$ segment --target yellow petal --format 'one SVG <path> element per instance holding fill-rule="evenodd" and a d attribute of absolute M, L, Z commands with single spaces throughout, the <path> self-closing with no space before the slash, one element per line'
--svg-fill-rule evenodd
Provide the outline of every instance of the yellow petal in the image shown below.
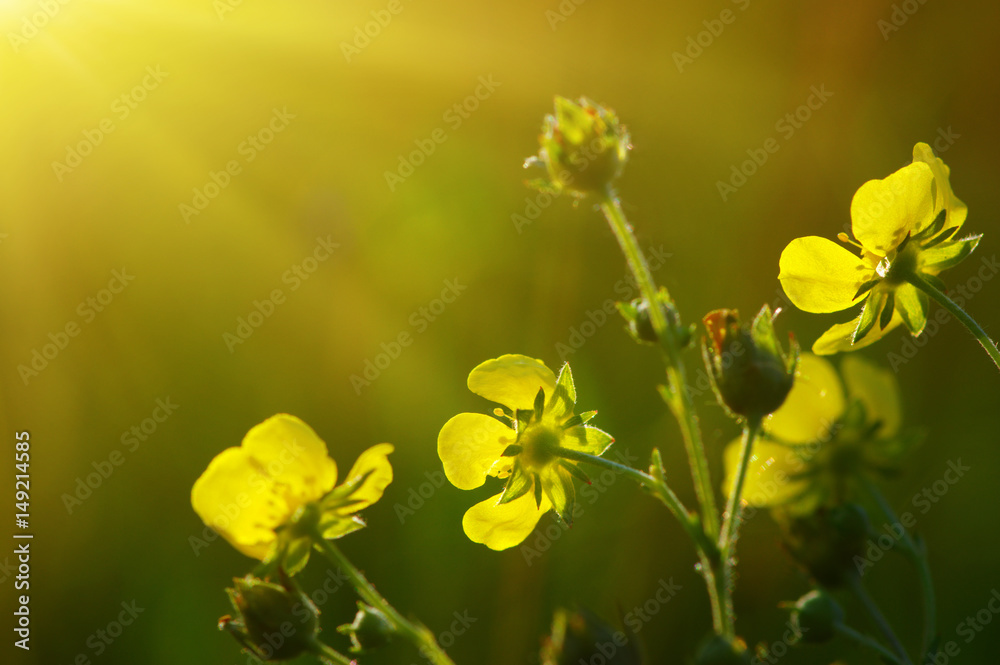
<path fill-rule="evenodd" d="M 556 383 L 556 378 L 552 371 L 539 360 L 516 354 L 509 354 L 482 363 L 472 370 L 468 378 L 468 387 L 475 393 L 491 401 L 504 405 L 513 410 L 532 410 L 539 388 L 543 388 L 547 399 L 552 396 Z"/>
<path fill-rule="evenodd" d="M 305 503 L 320 499 L 336 484 L 337 470 L 335 462 L 329 457 L 326 444 L 318 436 L 312 428 L 298 418 L 287 414 L 278 414 L 253 427 L 244 438 L 241 446 L 253 459 L 270 481 L 285 497 L 294 510 Z"/>
<path fill-rule="evenodd" d="M 192 507 L 206 525 L 210 526 L 238 550 L 250 557 L 263 560 L 277 538 L 274 529 L 284 523 L 293 512 L 282 496 L 270 491 L 270 484 L 260 472 L 249 454 L 243 448 L 231 447 L 218 454 L 194 484 L 191 496 Z"/>
<path fill-rule="evenodd" d="M 913 150 L 913 162 L 920 161 L 926 163 L 930 166 L 936 186 L 935 207 L 935 215 L 943 209 L 947 211 L 945 228 L 959 228 L 964 222 L 967 215 L 967 206 L 953 194 L 950 184 L 950 169 L 940 158 L 935 156 L 930 146 L 925 143 L 917 143 Z"/>
<path fill-rule="evenodd" d="M 843 378 L 851 398 L 859 400 L 864 405 L 869 422 L 882 421 L 882 428 L 879 432 L 879 436 L 891 436 L 898 432 L 902 419 L 899 386 L 894 373 L 887 369 L 880 368 L 858 356 L 852 355 L 844 358 L 841 367 Z"/>
<path fill-rule="evenodd" d="M 552 507 L 544 495 L 539 508 L 532 491 L 515 500 L 502 505 L 497 503 L 500 495 L 495 496 L 471 507 L 465 514 L 463 520 L 463 528 L 467 536 L 474 542 L 483 544 L 494 550 L 503 550 L 519 544 L 530 534 L 543 514 Z"/>
<path fill-rule="evenodd" d="M 516 436 L 513 430 L 495 419 L 482 414 L 462 413 L 450 419 L 442 428 L 438 437 L 438 455 L 442 461 L 445 473 L 451 483 L 460 489 L 473 489 L 482 485 L 491 468 L 500 457 L 507 446 L 514 443 Z"/>
<path fill-rule="evenodd" d="M 744 483 L 742 497 L 745 504 L 760 507 L 771 507 L 785 504 L 795 500 L 808 490 L 808 483 L 796 477 L 805 470 L 805 464 L 792 448 L 764 440 L 759 440 L 754 443 L 753 452 Z M 724 452 L 724 460 L 726 471 L 724 491 L 728 495 L 736 478 L 740 457 L 741 440 L 736 440 L 727 446 Z"/>
<path fill-rule="evenodd" d="M 852 227 L 855 236 L 867 250 L 885 256 L 899 245 L 908 233 L 917 233 L 930 224 L 934 218 L 934 203 L 931 186 L 934 179 L 930 166 L 918 161 L 902 168 L 884 179 L 868 181 L 859 188 L 852 199 L 851 208 Z"/>
<path fill-rule="evenodd" d="M 846 405 L 842 383 L 835 369 L 828 361 L 809 353 L 803 353 L 800 357 L 793 386 L 782 406 L 764 421 L 765 430 L 782 441 L 793 443 L 806 443 L 826 438 L 832 425 L 844 412 Z"/>
<path fill-rule="evenodd" d="M 898 311 L 894 311 L 891 320 L 884 330 L 876 324 L 867 335 L 856 343 L 852 345 L 852 338 L 858 323 L 857 319 L 846 323 L 834 325 L 816 340 L 812 347 L 813 353 L 820 355 L 830 355 L 841 352 L 849 352 L 864 348 L 876 342 L 895 328 L 902 324 L 902 319 Z"/>
<path fill-rule="evenodd" d="M 359 487 L 349 497 L 359 503 L 352 503 L 348 508 L 348 512 L 354 512 L 359 511 L 379 500 L 382 496 L 385 489 L 393 480 L 393 470 L 387 456 L 394 451 L 394 447 L 386 442 L 371 447 L 362 453 L 357 460 L 345 479 L 345 483 L 351 482 L 358 478 L 368 475 Z"/>
<path fill-rule="evenodd" d="M 802 310 L 815 313 L 828 313 L 843 310 L 860 301 L 854 298 L 862 284 L 875 278 L 875 272 L 866 262 L 843 247 L 827 239 L 814 236 L 794 239 L 784 250 L 779 260 L 779 279 L 784 290 L 792 302 Z"/>

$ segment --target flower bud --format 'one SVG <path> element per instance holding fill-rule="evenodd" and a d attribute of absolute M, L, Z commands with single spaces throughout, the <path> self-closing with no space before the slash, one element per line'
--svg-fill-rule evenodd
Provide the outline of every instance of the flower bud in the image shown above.
<path fill-rule="evenodd" d="M 234 588 L 226 589 L 237 615 L 236 620 L 225 616 L 220 622 L 219 627 L 232 633 L 241 644 L 262 660 L 269 661 L 289 660 L 314 649 L 315 637 L 319 629 L 318 610 L 308 597 L 290 586 L 283 586 L 248 576 L 234 580 Z"/>
<path fill-rule="evenodd" d="M 626 321 L 628 331 L 637 342 L 655 344 L 659 342 L 658 336 L 653 326 L 650 314 L 650 306 L 647 300 L 640 297 L 629 302 L 620 302 L 616 304 L 620 313 Z M 679 347 L 684 348 L 690 343 L 693 332 L 693 326 L 688 327 L 681 324 L 679 314 L 666 292 L 661 288 L 657 298 L 667 324 Z"/>
<path fill-rule="evenodd" d="M 529 159 L 526 166 L 536 161 L 545 166 L 548 177 L 548 186 L 558 191 L 566 190 L 577 196 L 606 191 L 622 173 L 630 147 L 629 135 L 612 110 L 603 107 L 586 98 L 580 98 L 578 103 L 562 97 L 555 97 L 555 114 L 546 115 L 544 122 L 538 157 Z"/>
<path fill-rule="evenodd" d="M 714 635 L 701 647 L 695 660 L 696 665 L 748 665 L 752 662 L 752 658 L 744 643 L 738 638 L 732 641 L 719 635 Z"/>
<path fill-rule="evenodd" d="M 738 311 L 725 309 L 712 311 L 703 318 L 708 337 L 703 346 L 703 357 L 718 398 L 729 411 L 740 416 L 763 417 L 781 406 L 792 386 L 798 355 L 798 346 L 790 334 L 790 348 L 787 353 L 781 348 L 773 327 L 773 315 L 766 304 L 755 318 L 749 330 L 741 328 Z"/>
<path fill-rule="evenodd" d="M 791 616 L 792 626 L 800 636 L 801 641 L 816 644 L 822 643 L 832 640 L 836 633 L 836 626 L 842 622 L 843 616 L 843 611 L 834 599 L 827 592 L 820 590 L 813 590 L 800 598 L 796 603 Z"/>
<path fill-rule="evenodd" d="M 377 609 L 358 601 L 358 611 L 355 616 L 353 623 L 339 626 L 336 631 L 350 636 L 352 644 L 351 651 L 357 653 L 381 647 L 390 642 L 396 631 L 392 623 L 384 613 Z"/>

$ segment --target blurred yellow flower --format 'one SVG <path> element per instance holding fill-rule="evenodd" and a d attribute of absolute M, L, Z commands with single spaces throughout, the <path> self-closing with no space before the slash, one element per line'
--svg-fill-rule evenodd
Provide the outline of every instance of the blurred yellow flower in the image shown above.
<path fill-rule="evenodd" d="M 377 444 L 362 453 L 341 485 L 336 488 L 337 466 L 328 454 L 326 445 L 305 422 L 289 414 L 279 414 L 250 429 L 239 447 L 228 448 L 214 458 L 192 488 L 191 503 L 198 516 L 243 554 L 267 562 L 280 562 L 290 574 L 300 570 L 307 561 L 312 542 L 309 531 L 295 528 L 296 519 L 308 508 L 315 508 L 319 531 L 325 538 L 334 539 L 363 527 L 364 523 L 356 513 L 378 500 L 394 476 L 387 456 L 394 450 L 391 444 Z"/>
<path fill-rule="evenodd" d="M 761 507 L 783 507 L 795 514 L 807 513 L 822 505 L 838 504 L 847 499 L 853 481 L 861 475 L 873 472 L 887 474 L 894 472 L 901 457 L 916 442 L 912 435 L 900 436 L 901 412 L 898 385 L 891 371 L 878 368 L 858 356 L 846 356 L 841 365 L 843 382 L 830 362 L 816 355 L 806 353 L 801 356 L 794 385 L 783 405 L 763 422 L 763 437 L 755 443 L 743 493 L 745 504 Z M 728 445 L 723 455 L 727 474 L 724 490 L 732 486 L 739 461 L 740 440 Z"/>
<path fill-rule="evenodd" d="M 949 169 L 927 144 L 918 143 L 913 150 L 913 162 L 884 179 L 867 181 L 854 195 L 851 205 L 852 229 L 857 242 L 842 233 L 837 238 L 859 248 L 859 256 L 827 239 L 813 236 L 795 239 L 784 249 L 779 261 L 779 279 L 790 300 L 802 310 L 817 313 L 837 312 L 863 302 L 864 306 L 856 321 L 833 326 L 816 341 L 812 351 L 823 355 L 858 349 L 874 342 L 902 323 L 914 335 L 920 334 L 927 322 L 928 297 L 907 279 L 912 276 L 925 280 L 943 292 L 947 290 L 937 277 L 941 271 L 957 264 L 975 250 L 981 235 L 952 240 L 966 218 L 967 208 L 953 193 L 949 181 Z"/>
<path fill-rule="evenodd" d="M 451 418 L 442 428 L 438 437 L 438 453 L 449 481 L 460 489 L 472 490 L 483 485 L 488 475 L 508 480 L 501 494 L 474 505 L 464 515 L 463 528 L 470 539 L 496 550 L 506 549 L 522 542 L 534 528 L 541 516 L 552 508 L 567 523 L 571 522 L 574 510 L 575 492 L 572 477 L 587 478 L 576 464 L 559 456 L 559 448 L 600 456 L 614 440 L 601 430 L 585 424 L 597 411 L 574 415 L 576 393 L 569 365 L 564 365 L 558 377 L 541 361 L 521 355 L 506 355 L 480 364 L 468 376 L 468 386 L 474 393 L 505 406 L 507 410 L 495 409 L 496 418 L 481 414 L 463 413 Z"/>

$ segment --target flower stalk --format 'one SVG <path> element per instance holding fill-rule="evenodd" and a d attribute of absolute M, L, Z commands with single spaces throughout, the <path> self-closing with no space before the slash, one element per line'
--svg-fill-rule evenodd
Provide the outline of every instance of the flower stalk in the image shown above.
<path fill-rule="evenodd" d="M 1000 371 L 1000 352 L 996 344 L 973 318 L 969 315 L 943 292 L 915 273 L 911 273 L 905 276 L 905 280 L 931 297 L 965 325 L 981 345 Z"/>
<path fill-rule="evenodd" d="M 437 643 L 433 633 L 425 626 L 417 622 L 411 622 L 395 609 L 374 587 L 367 579 L 333 543 L 325 538 L 318 531 L 312 534 L 316 545 L 324 555 L 339 567 L 349 579 L 363 601 L 383 613 L 388 619 L 397 633 L 409 641 L 435 665 L 455 665 Z"/>

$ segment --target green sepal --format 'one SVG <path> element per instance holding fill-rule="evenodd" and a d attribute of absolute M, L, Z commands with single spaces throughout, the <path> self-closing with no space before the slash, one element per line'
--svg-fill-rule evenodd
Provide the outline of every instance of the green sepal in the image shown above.
<path fill-rule="evenodd" d="M 498 502 L 500 505 L 508 503 L 519 498 L 527 493 L 532 487 L 532 475 L 526 472 L 523 467 L 519 462 L 515 461 L 514 467 Z"/>
<path fill-rule="evenodd" d="M 596 427 L 587 425 L 582 425 L 570 429 L 564 430 L 564 436 L 568 439 L 575 441 L 575 445 L 569 447 L 572 449 L 579 450 L 597 456 L 601 455 L 614 443 L 614 439 L 611 435 Z"/>
<path fill-rule="evenodd" d="M 879 324 L 880 330 L 884 330 L 891 321 L 895 307 L 895 296 L 893 292 L 889 292 L 885 297 L 885 303 L 882 309 L 879 319 Z"/>
<path fill-rule="evenodd" d="M 969 256 L 976 248 L 983 235 L 981 234 L 952 241 L 944 242 L 937 246 L 929 249 L 925 248 L 920 254 L 920 260 L 922 268 L 940 271 L 953 267 Z"/>
<path fill-rule="evenodd" d="M 534 479 L 535 482 L 533 483 L 534 495 L 536 502 L 536 506 L 540 509 L 541 506 L 542 494 L 543 489 L 541 485 L 540 478 L 535 474 Z"/>
<path fill-rule="evenodd" d="M 560 466 L 564 468 L 575 477 L 585 483 L 591 486 L 592 481 L 588 475 L 576 464 L 564 459 L 560 459 L 559 462 Z"/>
<path fill-rule="evenodd" d="M 516 444 L 509 444 L 504 450 L 501 454 L 501 457 L 514 457 L 523 452 L 523 446 Z"/>
<path fill-rule="evenodd" d="M 550 478 L 554 477 L 556 482 L 545 483 L 544 491 L 559 518 L 567 525 L 572 525 L 573 515 L 575 508 L 575 490 L 570 473 L 560 473 L 557 469 L 554 473 L 550 474 Z"/>
<path fill-rule="evenodd" d="M 921 276 L 925 281 L 938 290 L 942 293 L 947 293 L 948 289 L 947 285 L 941 280 L 938 276 L 929 274 L 922 274 Z"/>
<path fill-rule="evenodd" d="M 870 332 L 878 318 L 878 313 L 885 301 L 886 297 L 884 293 L 871 293 L 865 303 L 852 338 L 852 344 L 855 344 L 866 336 Z"/>
<path fill-rule="evenodd" d="M 942 209 L 933 222 L 918 233 L 912 236 L 912 240 L 921 241 L 933 238 L 938 235 L 945 225 L 947 216 L 946 211 Z M 942 239 L 946 239 L 946 234 L 942 234 Z M 901 244 L 899 249 L 903 249 Z"/>
<path fill-rule="evenodd" d="M 532 421 L 541 421 L 544 412 L 545 396 L 544 389 L 540 387 L 534 399 Z"/>
<path fill-rule="evenodd" d="M 879 279 L 874 279 L 864 283 L 861 286 L 851 300 L 857 300 L 861 296 L 869 291 L 876 285 L 881 281 L 880 277 Z"/>
<path fill-rule="evenodd" d="M 919 335 L 923 330 L 927 320 L 928 302 L 928 296 L 915 288 L 897 289 L 895 302 L 905 325 L 913 335 Z"/>
<path fill-rule="evenodd" d="M 564 413 L 571 413 L 576 403 L 577 395 L 569 363 L 565 363 L 561 369 L 556 382 L 556 386 L 552 397 L 549 402 L 549 411 L 553 410 L 557 403 L 562 403 L 563 407 L 561 410 Z"/>

